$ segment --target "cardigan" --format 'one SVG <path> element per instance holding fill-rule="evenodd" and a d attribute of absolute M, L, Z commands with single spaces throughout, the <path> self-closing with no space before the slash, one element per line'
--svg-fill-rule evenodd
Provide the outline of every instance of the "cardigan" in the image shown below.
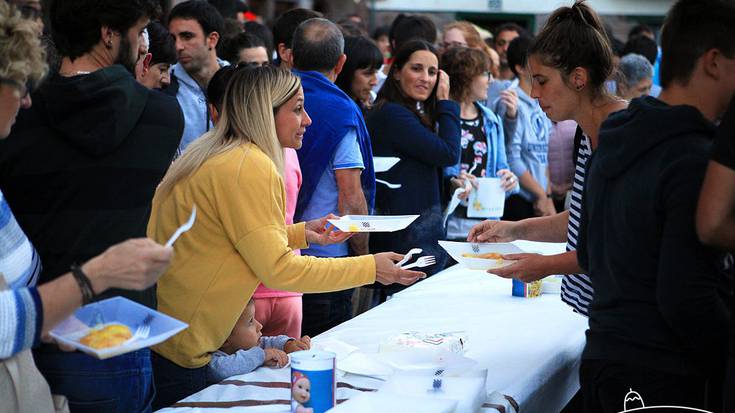
<path fill-rule="evenodd" d="M 254 144 L 245 143 L 233 149 L 206 160 L 193 175 L 180 181 L 168 194 L 156 193 L 148 231 L 148 236 L 162 244 L 190 214 L 193 205 L 197 206 L 197 218 L 191 230 L 181 236 L 174 245 L 174 257 L 169 268 L 159 280 L 157 290 L 159 310 L 189 324 L 189 328 L 154 348 L 155 352 L 182 367 L 196 368 L 208 365 L 212 354 L 222 346 L 260 282 L 267 287 L 290 291 L 305 292 L 336 291 L 374 282 L 376 275 L 374 257 L 368 256 L 333 259 L 321 259 L 293 254 L 292 248 L 307 248 L 304 223 L 285 226 L 285 192 L 282 178 L 271 159 Z"/>

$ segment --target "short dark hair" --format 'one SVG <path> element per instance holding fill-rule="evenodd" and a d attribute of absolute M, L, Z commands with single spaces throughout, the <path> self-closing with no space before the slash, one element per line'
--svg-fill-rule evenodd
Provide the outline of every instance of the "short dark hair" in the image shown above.
<path fill-rule="evenodd" d="M 719 49 L 727 58 L 732 58 L 735 53 L 735 9 L 735 3 L 727 0 L 679 0 L 672 7 L 666 16 L 661 35 L 662 56 L 660 70 L 660 78 L 661 86 L 665 88 L 675 81 L 685 84 L 689 81 L 698 60 L 703 54 L 712 49 Z"/>
<path fill-rule="evenodd" d="M 230 80 L 236 71 L 240 69 L 241 65 L 229 65 L 221 68 L 215 72 L 207 86 L 207 102 L 213 105 L 221 115 L 225 92 Z"/>
<path fill-rule="evenodd" d="M 324 72 L 333 69 L 337 64 L 344 50 L 344 38 L 338 26 L 329 20 L 322 18 L 312 18 L 300 24 L 294 33 L 292 48 L 293 52 L 293 59 L 294 67 L 299 70 Z"/>
<path fill-rule="evenodd" d="M 613 53 L 603 25 L 597 13 L 582 0 L 576 0 L 572 7 L 561 7 L 555 10 L 535 40 L 529 51 L 528 55 L 537 55 L 545 65 L 555 68 L 564 74 L 563 79 L 567 81 L 566 77 L 577 67 L 583 67 L 588 71 L 589 77 L 588 84 L 595 95 L 603 95 L 607 93 L 604 84 L 613 72 Z"/>
<path fill-rule="evenodd" d="M 373 32 L 371 38 L 376 41 L 382 36 L 387 36 L 389 37 L 390 30 L 390 26 L 386 25 L 382 26 L 378 26 Z"/>
<path fill-rule="evenodd" d="M 226 60 L 232 64 L 235 64 L 239 63 L 239 52 L 244 49 L 259 47 L 267 48 L 264 41 L 260 38 L 251 33 L 241 33 L 232 38 L 224 39 L 222 46 L 220 49 L 220 58 Z"/>
<path fill-rule="evenodd" d="M 519 36 L 512 40 L 508 46 L 507 55 L 508 66 L 516 76 L 520 76 L 516 69 L 516 66 L 526 67 L 528 60 L 528 52 L 533 43 L 533 39 L 528 36 Z"/>
<path fill-rule="evenodd" d="M 450 83 L 450 92 L 453 99 L 457 101 L 462 101 L 469 94 L 471 85 L 476 76 L 480 75 L 489 71 L 491 65 L 489 57 L 483 50 L 466 47 L 452 47 L 445 52 L 442 56 L 442 69 L 449 75 Z"/>
<path fill-rule="evenodd" d="M 656 42 L 647 36 L 639 35 L 630 38 L 626 43 L 623 49 L 622 55 L 632 54 L 638 54 L 647 58 L 652 65 L 655 64 L 658 54 L 658 46 Z"/>
<path fill-rule="evenodd" d="M 158 21 L 153 21 L 146 27 L 149 35 L 149 51 L 152 56 L 150 64 L 152 65 L 161 63 L 176 64 L 177 58 L 174 40 L 167 28 Z"/>
<path fill-rule="evenodd" d="M 437 81 L 429 97 L 424 103 L 423 107 L 424 111 L 421 114 L 417 109 L 416 104 L 417 102 L 409 98 L 403 91 L 398 80 L 395 77 L 396 72 L 400 71 L 410 59 L 411 55 L 418 51 L 428 51 L 434 54 L 439 61 L 439 56 L 435 47 L 430 43 L 423 40 L 415 39 L 404 44 L 398 51 L 393 62 L 389 73 L 383 85 L 377 95 L 375 108 L 378 109 L 387 102 L 392 102 L 402 105 L 415 114 L 428 129 L 434 131 L 437 118 L 437 110 L 436 106 L 437 102 L 436 93 L 439 82 Z"/>
<path fill-rule="evenodd" d="M 511 31 L 515 32 L 520 36 L 528 36 L 525 29 L 519 25 L 515 23 L 511 22 L 507 22 L 500 25 L 496 28 L 492 38 L 496 39 L 501 32 L 507 31 Z"/>
<path fill-rule="evenodd" d="M 645 24 L 638 24 L 631 28 L 629 32 L 628 33 L 628 39 L 629 39 L 636 36 L 644 35 L 645 33 L 649 33 L 655 37 L 655 33 L 653 29 L 649 26 Z"/>
<path fill-rule="evenodd" d="M 335 81 L 336 85 L 349 96 L 352 96 L 351 91 L 351 87 L 355 72 L 360 69 L 379 70 L 383 63 L 383 57 L 377 45 L 369 38 L 362 36 L 347 36 L 345 39 L 344 53 L 348 56 L 346 62 L 342 70 Z"/>
<path fill-rule="evenodd" d="M 129 0 L 125 1 L 113 0 L 53 0 L 50 6 L 50 21 L 53 40 L 58 53 L 73 60 L 90 51 L 101 39 L 101 27 L 106 26 L 123 35 L 141 19 L 146 17 L 151 18 L 156 16 L 159 10 L 157 4 L 150 0 Z"/>
<path fill-rule="evenodd" d="M 393 22 L 389 32 L 389 39 L 394 55 L 405 44 L 410 41 L 418 39 L 423 40 L 431 44 L 436 43 L 437 33 L 437 28 L 433 21 L 428 17 L 420 15 L 411 15 L 399 14 Z"/>
<path fill-rule="evenodd" d="M 273 49 L 274 51 L 273 36 L 271 30 L 262 24 L 254 21 L 249 21 L 244 24 L 244 32 L 252 34 L 260 38 L 265 44 L 269 59 L 273 59 Z"/>
<path fill-rule="evenodd" d="M 222 35 L 224 28 L 224 19 L 217 9 L 206 0 L 190 0 L 177 4 L 170 12 L 168 19 L 169 24 L 173 19 L 181 19 L 196 20 L 202 28 L 204 35 L 206 36 L 214 32 Z"/>
<path fill-rule="evenodd" d="M 305 21 L 313 18 L 322 17 L 321 13 L 312 10 L 301 8 L 295 8 L 283 13 L 275 22 L 273 29 L 273 36 L 274 46 L 277 48 L 279 44 L 283 44 L 288 48 L 292 48 L 292 45 L 294 33 L 299 25 Z"/>

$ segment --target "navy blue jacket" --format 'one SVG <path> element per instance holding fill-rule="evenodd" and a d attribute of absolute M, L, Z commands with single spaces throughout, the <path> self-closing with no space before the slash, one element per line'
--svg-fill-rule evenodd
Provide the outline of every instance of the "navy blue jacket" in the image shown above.
<path fill-rule="evenodd" d="M 384 215 L 399 215 L 420 214 L 419 218 L 405 230 L 392 233 L 375 233 L 370 236 L 370 252 L 390 251 L 404 253 L 415 247 L 424 249 L 423 254 L 437 256 L 437 265 L 421 269 L 429 275 L 441 270 L 446 262 L 446 254 L 436 241 L 445 237 L 442 222 L 441 197 L 442 168 L 455 165 L 459 162 L 461 133 L 458 103 L 442 99 L 437 106 L 437 133 L 430 131 L 411 110 L 399 104 L 385 103 L 368 114 L 367 125 L 372 140 L 374 156 L 398 157 L 402 160 L 388 171 L 380 174 L 378 178 L 403 186 L 399 189 L 390 189 L 381 184 L 377 185 L 375 214 Z"/>

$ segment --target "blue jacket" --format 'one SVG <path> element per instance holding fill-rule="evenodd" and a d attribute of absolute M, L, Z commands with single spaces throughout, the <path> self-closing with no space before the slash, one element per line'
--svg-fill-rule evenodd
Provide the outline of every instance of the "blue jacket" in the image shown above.
<path fill-rule="evenodd" d="M 537 182 L 546 190 L 548 185 L 548 143 L 551 126 L 551 122 L 539 106 L 537 101 L 526 94 L 520 87 L 514 88 L 518 94 L 518 111 L 515 119 L 508 119 L 505 115 L 507 109 L 503 103 L 498 99 L 495 106 L 495 113 L 503 120 L 507 155 L 510 168 L 515 175 L 519 177 L 528 171 Z M 521 188 L 520 195 L 530 203 L 535 200 L 531 193 Z"/>
<path fill-rule="evenodd" d="M 356 132 L 365 168 L 362 172 L 361 181 L 369 212 L 373 210 L 375 195 L 375 177 L 372 160 L 373 156 L 370 138 L 362 113 L 353 100 L 322 74 L 312 71 L 299 71 L 294 69 L 293 72 L 301 78 L 304 91 L 306 110 L 314 121 L 305 131 L 302 147 L 297 151 L 302 172 L 302 185 L 300 189 L 294 219 L 298 221 L 309 203 L 316 187 L 342 138 L 353 128 Z"/>
<path fill-rule="evenodd" d="M 485 132 L 488 150 L 488 160 L 485 177 L 496 177 L 499 170 L 504 169 L 509 169 L 506 153 L 504 129 L 500 118 L 487 107 L 476 101 L 476 103 L 480 110 L 483 117 L 484 132 Z M 444 168 L 444 176 L 449 177 L 458 176 L 460 173 L 460 161 L 454 165 Z M 520 192 L 518 184 L 514 189 L 506 193 L 506 196 Z"/>
<path fill-rule="evenodd" d="M 443 168 L 457 163 L 460 156 L 460 135 L 459 106 L 454 101 L 440 100 L 437 104 L 437 127 L 435 132 L 427 128 L 413 111 L 400 104 L 388 102 L 372 110 L 368 116 L 367 123 L 373 143 L 373 149 L 376 156 L 398 157 L 402 160 L 392 168 L 381 174 L 381 178 L 389 182 L 403 185 L 398 189 L 389 189 L 383 185 L 377 186 L 376 213 L 382 215 L 397 215 L 420 214 L 419 218 L 404 230 L 391 233 L 372 233 L 370 237 L 370 252 L 393 251 L 403 254 L 413 247 L 422 248 L 425 255 L 435 255 L 438 264 L 423 269 L 428 275 L 442 270 L 446 259 L 446 254 L 437 242 L 445 236 L 442 220 L 440 186 L 442 179 L 441 172 Z"/>
<path fill-rule="evenodd" d="M 172 68 L 172 74 L 178 83 L 178 89 L 176 97 L 184 115 L 185 122 L 183 135 L 179 147 L 179 151 L 183 152 L 190 143 L 212 128 L 212 125 L 207 103 L 206 91 L 188 74 L 181 64 L 177 63 Z M 219 67 L 229 66 L 229 62 L 218 59 Z"/>

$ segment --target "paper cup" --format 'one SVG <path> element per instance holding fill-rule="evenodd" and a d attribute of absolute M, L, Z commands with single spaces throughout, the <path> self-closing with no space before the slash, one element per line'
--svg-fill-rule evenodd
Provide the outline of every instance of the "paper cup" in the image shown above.
<path fill-rule="evenodd" d="M 291 353 L 291 413 L 323 413 L 335 406 L 336 387 L 335 376 L 335 364 L 336 354 L 331 352 L 312 350 Z"/>
<path fill-rule="evenodd" d="M 479 187 L 474 189 L 470 194 L 468 201 L 467 214 L 467 218 L 498 218 L 502 216 L 504 211 L 505 197 L 505 191 L 502 186 L 502 180 L 499 178 L 477 178 Z"/>

